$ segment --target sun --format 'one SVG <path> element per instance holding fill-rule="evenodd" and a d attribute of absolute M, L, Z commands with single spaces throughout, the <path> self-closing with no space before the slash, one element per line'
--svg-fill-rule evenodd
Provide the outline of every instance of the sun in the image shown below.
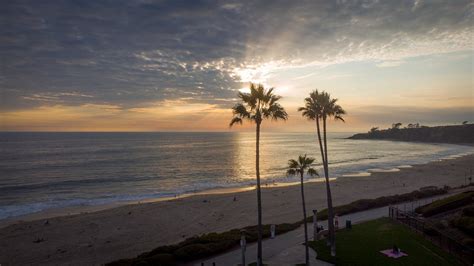
<path fill-rule="evenodd" d="M 265 63 L 255 64 L 249 64 L 242 67 L 238 67 L 233 69 L 234 74 L 240 81 L 243 85 L 239 90 L 239 92 L 248 93 L 250 92 L 250 83 L 261 84 L 266 88 L 275 88 L 275 92 L 276 92 L 282 95 L 288 95 L 292 90 L 292 86 L 287 84 L 283 83 L 275 78 L 275 74 L 284 67 L 284 63 L 280 61 L 270 61 Z"/>
<path fill-rule="evenodd" d="M 246 86 L 248 87 L 243 87 L 239 89 L 239 92 L 246 93 L 250 93 L 250 86 Z"/>

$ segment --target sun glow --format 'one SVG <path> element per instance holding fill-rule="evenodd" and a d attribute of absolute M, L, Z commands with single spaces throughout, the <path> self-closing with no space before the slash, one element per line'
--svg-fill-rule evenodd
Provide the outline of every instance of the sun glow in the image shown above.
<path fill-rule="evenodd" d="M 238 67 L 233 70 L 234 74 L 239 78 L 241 82 L 246 83 L 250 82 L 262 84 L 268 86 L 268 81 L 274 76 L 274 72 L 280 69 L 284 68 L 286 63 L 282 60 L 278 61 L 271 61 L 258 64 L 249 64 L 244 67 Z"/>
<path fill-rule="evenodd" d="M 240 90 L 239 88 L 239 92 L 246 93 L 250 93 L 250 86 L 246 86 L 248 87 L 242 87 Z"/>

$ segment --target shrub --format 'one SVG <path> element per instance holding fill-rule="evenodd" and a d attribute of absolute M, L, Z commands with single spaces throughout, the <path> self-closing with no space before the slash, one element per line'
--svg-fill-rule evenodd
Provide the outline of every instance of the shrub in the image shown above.
<path fill-rule="evenodd" d="M 463 215 L 466 216 L 473 217 L 474 215 L 474 206 L 470 206 L 463 209 Z"/>
<path fill-rule="evenodd" d="M 461 217 L 453 219 L 451 222 L 452 225 L 462 231 L 470 235 L 470 236 L 474 236 L 474 217 L 462 216 Z"/>
<path fill-rule="evenodd" d="M 178 249 L 174 252 L 175 256 L 176 256 L 184 260 L 191 259 L 191 257 L 205 257 L 213 253 L 209 245 L 201 244 L 190 244 L 192 245 L 187 245 L 182 247 Z"/>
<path fill-rule="evenodd" d="M 176 245 L 172 246 L 163 246 L 156 248 L 149 252 L 146 252 L 138 256 L 138 258 L 143 258 L 153 256 L 157 254 L 172 254 L 175 249 L 176 249 Z"/>
<path fill-rule="evenodd" d="M 430 226 L 426 226 L 423 230 L 423 232 L 427 235 L 432 236 L 436 236 L 438 235 L 438 231 L 434 228 Z"/>
<path fill-rule="evenodd" d="M 465 238 L 461 241 L 462 243 L 462 244 L 467 246 L 471 248 L 474 248 L 474 239 L 470 238 Z"/>
<path fill-rule="evenodd" d="M 427 205 L 419 207 L 415 209 L 416 212 L 421 214 L 425 217 L 427 217 L 440 213 L 451 210 L 455 208 L 463 206 L 472 203 L 472 198 L 474 195 L 473 191 L 466 192 L 451 196 L 443 199 L 437 200 Z"/>
<path fill-rule="evenodd" d="M 446 228 L 446 225 L 442 222 L 444 221 L 438 221 L 434 223 L 434 226 L 438 229 L 442 230 Z"/>

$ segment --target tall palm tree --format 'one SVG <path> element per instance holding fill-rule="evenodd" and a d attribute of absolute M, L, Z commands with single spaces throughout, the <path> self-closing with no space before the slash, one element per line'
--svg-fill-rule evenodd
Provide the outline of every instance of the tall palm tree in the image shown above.
<path fill-rule="evenodd" d="M 309 265 L 308 236 L 306 218 L 307 218 L 306 214 L 306 210 L 304 190 L 304 184 L 303 179 L 305 171 L 306 171 L 308 175 L 313 176 L 319 176 L 318 172 L 313 168 L 311 167 L 315 159 L 310 157 L 300 155 L 297 161 L 292 159 L 288 161 L 288 166 L 287 175 L 300 175 L 301 192 L 303 211 L 303 215 L 305 239 L 305 265 Z"/>
<path fill-rule="evenodd" d="M 337 99 L 332 99 L 329 93 L 322 91 L 322 92 L 316 90 L 310 93 L 310 97 L 305 98 L 305 106 L 297 109 L 301 111 L 303 116 L 316 122 L 317 135 L 324 169 L 327 196 L 328 214 L 329 239 L 331 247 L 331 253 L 334 257 L 336 252 L 335 247 L 335 235 L 333 219 L 334 215 L 332 203 L 332 198 L 329 180 L 328 155 L 327 144 L 327 118 L 333 118 L 344 122 L 343 115 L 346 114 L 342 107 L 337 104 Z M 323 136 L 321 136 L 321 127 L 320 122 L 322 125 Z"/>
<path fill-rule="evenodd" d="M 288 116 L 285 110 L 278 102 L 282 97 L 274 94 L 273 93 L 274 88 L 266 89 L 261 85 L 250 83 L 250 93 L 239 92 L 238 95 L 242 102 L 237 104 L 232 108 L 233 112 L 233 117 L 230 123 L 231 128 L 235 123 L 242 124 L 243 120 L 247 120 L 256 124 L 256 164 L 257 194 L 258 220 L 258 254 L 257 265 L 262 266 L 262 218 L 261 195 L 259 160 L 260 132 L 261 124 L 264 119 L 279 120 L 287 120 Z"/>

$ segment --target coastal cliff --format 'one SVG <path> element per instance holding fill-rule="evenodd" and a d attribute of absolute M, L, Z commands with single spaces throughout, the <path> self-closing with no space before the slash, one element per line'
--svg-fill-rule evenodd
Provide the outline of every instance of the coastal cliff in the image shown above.
<path fill-rule="evenodd" d="M 429 127 L 405 128 L 392 128 L 380 130 L 374 128 L 367 133 L 361 133 L 353 135 L 348 139 L 367 139 L 388 140 L 411 141 L 427 142 L 450 143 L 474 143 L 474 124 L 468 124 L 464 125 L 443 126 Z"/>

